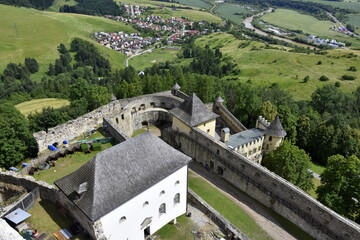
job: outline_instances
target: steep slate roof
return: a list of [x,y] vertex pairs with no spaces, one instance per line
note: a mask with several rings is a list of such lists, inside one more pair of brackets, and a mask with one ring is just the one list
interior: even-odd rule
[[285,130],[283,128],[281,123],[279,119],[279,116],[276,116],[275,120],[269,125],[265,131],[265,134],[268,135],[278,137],[285,137],[287,134]]
[[247,143],[251,142],[264,136],[264,130],[256,128],[255,128],[240,132],[230,136],[228,141],[224,143],[228,146],[234,147],[235,148]]
[[165,178],[186,165],[191,161],[191,158],[173,148],[164,142],[159,138],[147,132],[144,133],[99,153],[92,159],[76,171],[56,181],[55,185],[65,193],[70,199],[75,196],[80,184],[87,182],[87,190],[79,199],[74,201],[83,212],[94,222],[98,219]]
[[218,115],[208,110],[208,109],[202,101],[193,93],[193,94],[189,96],[190,97],[178,106],[178,107],[171,110],[169,112],[187,125],[191,127],[193,127],[205,122],[209,121],[218,117]]

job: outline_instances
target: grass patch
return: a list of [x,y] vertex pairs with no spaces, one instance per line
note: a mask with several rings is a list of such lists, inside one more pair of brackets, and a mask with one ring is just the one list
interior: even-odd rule
[[69,101],[65,99],[49,98],[44,98],[42,99],[36,99],[29,101],[24,102],[16,105],[15,106],[23,115],[27,116],[31,113],[35,113],[36,112],[40,113],[41,112],[43,108],[50,107],[54,107],[52,108],[56,109],[69,105],[70,103]]
[[213,6],[206,2],[205,2],[202,0],[177,0],[177,2],[181,3],[181,4],[193,7],[196,7],[204,9],[209,9]]
[[223,4],[219,4],[217,10],[216,8],[216,13],[223,18],[229,19],[230,20],[238,24],[242,23],[242,22],[244,18],[242,15],[234,15],[235,13],[244,14],[249,12],[249,11],[239,5],[233,4],[221,3]]
[[261,227],[247,214],[238,206],[231,200],[220,192],[215,188],[202,179],[198,177],[193,173],[189,171],[188,183],[190,188],[227,219],[252,239],[271,239],[269,235],[261,229]]
[[[53,185],[55,181],[75,171],[87,162],[93,158],[96,154],[101,151],[91,151],[90,153],[78,152],[66,156],[58,159],[56,163],[55,167],[51,167],[50,169],[45,170],[41,170],[34,175],[37,180],[41,180]],[[102,150],[108,149],[117,143],[111,141],[110,143],[102,144],[101,146]],[[88,139],[93,139],[98,137],[103,138],[105,137],[99,131],[87,138]]]
[[132,135],[131,137],[136,137],[136,136],[148,131],[147,129],[143,128],[136,130]]
[[10,62],[18,63],[23,62],[26,57],[31,57],[36,59],[39,64],[39,72],[31,76],[32,79],[40,81],[41,78],[48,69],[49,63],[54,63],[55,59],[59,57],[57,47],[61,42],[68,46],[73,38],[78,37],[82,38],[95,44],[101,51],[104,56],[110,60],[113,68],[124,68],[126,56],[116,51],[100,46],[96,41],[92,39],[92,33],[99,31],[124,31],[129,33],[136,32],[132,27],[123,23],[100,17],[77,14],[61,13],[41,11],[29,8],[7,6],[0,4],[0,36],[0,72],[2,72],[6,65]]
[[74,0],[54,0],[53,5],[47,10],[58,12],[62,6],[66,5],[73,6],[77,5],[77,2]]
[[176,228],[173,224],[172,222],[168,223],[154,234],[155,235],[159,236],[161,240],[165,240],[184,239],[192,239],[193,234],[192,233],[195,227],[193,223],[189,218],[184,215],[181,216],[177,218],[177,223],[181,226],[180,228]]
[[[358,55],[358,51],[346,50],[329,50],[327,55],[321,55],[297,53],[288,52],[286,49],[282,50],[282,46],[274,46],[280,49],[265,49],[265,44],[253,41],[250,45],[244,48],[239,48],[240,44],[247,41],[237,39],[230,34],[222,33],[214,33],[201,37],[195,41],[196,45],[203,46],[209,45],[212,48],[219,47],[224,56],[230,57],[234,63],[238,64],[238,69],[242,72],[238,75],[234,76],[230,76],[230,78],[238,78],[232,81],[246,82],[250,79],[253,85],[269,87],[275,82],[283,89],[292,94],[295,100],[309,100],[315,89],[326,84],[334,84],[340,79],[342,75],[347,74],[350,66],[354,66],[360,70],[360,64],[359,57],[349,58],[345,57],[350,53]],[[347,93],[351,93],[357,89],[360,85],[360,79],[352,81],[342,81],[340,89]],[[322,74],[330,78],[328,82],[322,82],[318,80]],[[303,83],[303,78],[309,74],[310,79],[307,83]],[[322,61],[322,65],[317,65],[318,61]],[[252,50],[256,47],[257,50]]]
[[[46,233],[48,238],[48,239],[52,239],[54,232],[61,229],[65,228],[69,230],[70,226],[75,222],[69,217],[65,217],[57,211],[55,204],[48,200],[41,200],[36,202],[34,206],[28,211],[32,216],[25,221],[30,224],[32,228],[38,230],[39,234]],[[74,240],[83,239],[82,234],[79,234],[71,238]]]
[[313,181],[312,179],[314,186],[314,188],[308,191],[308,194],[312,196],[313,198],[317,199],[317,193],[315,192],[317,188],[321,185],[321,181],[319,179],[315,178],[313,178]]
[[326,168],[326,167],[323,166],[313,162],[311,162],[310,169],[312,171],[320,175],[321,175]]
[[195,10],[183,9],[178,9],[174,11],[173,10],[163,9],[156,9],[151,11],[153,15],[158,15],[168,19],[169,18],[173,17],[180,18],[184,18],[188,19],[192,21],[205,21],[213,23],[218,23],[222,22],[221,18],[215,16],[208,12],[199,11]]
[[177,53],[182,50],[172,50],[161,48],[163,49],[157,49],[154,51],[150,53],[146,53],[135,57],[130,59],[128,64],[132,66],[136,69],[143,70],[148,67],[151,67],[153,64],[163,62],[175,60],[177,57]]

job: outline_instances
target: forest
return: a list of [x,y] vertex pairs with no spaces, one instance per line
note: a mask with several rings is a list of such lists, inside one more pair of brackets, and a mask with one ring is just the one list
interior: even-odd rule
[[62,12],[74,13],[92,15],[111,15],[118,16],[123,14],[124,12],[122,8],[113,1],[111,0],[100,0],[102,1],[94,0],[76,0],[77,4],[78,5],[70,6],[65,4],[65,5],[61,7],[59,11]]
[[40,0],[0,0],[0,4],[10,5],[13,6],[22,7],[35,8],[40,10],[44,10],[48,8],[53,5],[54,0],[46,0],[48,1]]

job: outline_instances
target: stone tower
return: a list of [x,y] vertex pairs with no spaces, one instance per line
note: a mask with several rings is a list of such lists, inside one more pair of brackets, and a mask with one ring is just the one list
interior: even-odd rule
[[[263,152],[270,152],[277,148],[280,145],[284,138],[287,134],[285,130],[284,130],[280,121],[279,116],[276,116],[275,120],[268,125],[268,123],[264,118],[260,119],[259,117],[257,124],[261,124],[261,120],[265,120],[263,125],[266,126],[264,130],[265,130],[265,134],[263,146]],[[259,127],[261,126],[256,126]]]

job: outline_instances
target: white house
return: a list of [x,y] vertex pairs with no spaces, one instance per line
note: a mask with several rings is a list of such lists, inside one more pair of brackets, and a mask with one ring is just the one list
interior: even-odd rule
[[55,182],[59,189],[78,206],[92,222],[101,222],[103,233],[107,240],[143,240],[172,220],[186,212],[187,198],[187,165],[191,160],[191,158],[176,150],[152,134],[146,132],[102,152],[76,171]]

